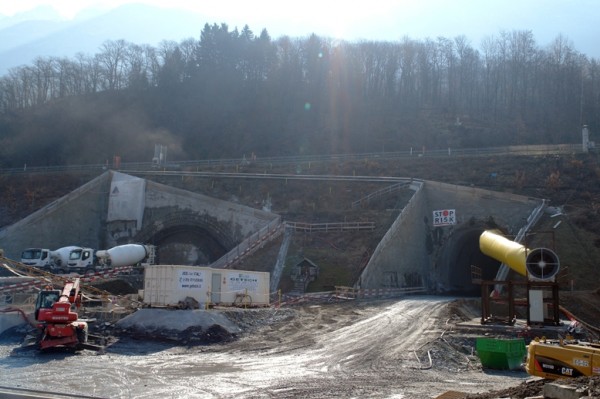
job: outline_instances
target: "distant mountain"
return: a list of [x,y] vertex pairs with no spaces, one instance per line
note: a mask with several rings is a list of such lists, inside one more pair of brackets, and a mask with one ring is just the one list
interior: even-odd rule
[[[241,29],[246,22],[256,35],[265,27],[272,37],[287,35],[294,37],[305,37],[312,32],[325,37],[332,33],[330,25],[320,26],[317,22],[271,18],[267,10],[253,17],[253,21],[245,20],[245,15],[232,12],[222,21],[193,11],[136,4],[126,4],[109,11],[91,8],[85,9],[72,20],[65,20],[51,7],[45,6],[10,17],[0,15],[0,76],[6,74],[9,68],[30,64],[38,57],[74,57],[78,52],[90,55],[98,53],[103,41],[123,39],[132,43],[156,46],[163,40],[180,41],[191,37],[198,39],[205,23],[227,23],[231,29]],[[377,21],[377,30],[368,24],[354,26],[346,40],[361,40],[364,36],[372,40],[399,40],[405,36],[415,39],[433,38],[439,36],[452,37],[464,34],[477,47],[483,38],[495,35],[511,26],[518,30],[532,30],[540,47],[550,46],[561,30],[555,23],[532,24],[526,17],[535,14],[538,21],[561,21],[562,32],[583,54],[600,59],[600,47],[596,44],[600,31],[600,25],[596,23],[597,12],[578,13],[578,18],[561,17],[576,9],[567,0],[551,7],[540,8],[533,2],[523,2],[523,10],[519,15],[499,16],[491,20],[481,19],[474,26],[461,24],[441,13],[424,23],[420,18],[402,19],[402,14],[391,14],[386,18]]]
[[[0,58],[4,58],[5,52],[27,45],[38,40],[41,40],[63,29],[67,26],[68,22],[56,20],[27,20],[7,27],[0,30]],[[2,59],[0,62],[6,61]]]
[[42,5],[44,6],[39,6],[31,10],[24,12],[20,12],[11,17],[0,14],[0,30],[26,21],[30,21],[45,20],[50,21],[54,20],[57,21],[61,19],[60,15],[53,7],[46,5]]
[[[131,43],[157,45],[164,40],[180,41],[191,37],[198,39],[205,23],[218,23],[222,21],[209,21],[201,15],[187,11],[155,7],[138,4],[128,4],[92,17],[80,16],[71,21],[59,20],[57,15],[47,14],[51,18],[41,19],[27,19],[23,20],[23,16],[5,17],[0,19],[0,75],[6,74],[10,68],[32,63],[38,57],[72,57],[79,53],[92,55],[98,52],[104,41],[123,39]],[[42,13],[36,12],[33,17],[41,17]],[[256,26],[257,30],[263,29]]]

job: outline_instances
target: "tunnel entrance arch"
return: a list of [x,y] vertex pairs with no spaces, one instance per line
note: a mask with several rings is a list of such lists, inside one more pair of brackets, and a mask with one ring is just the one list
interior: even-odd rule
[[156,262],[162,264],[193,265],[207,265],[217,260],[238,244],[227,232],[227,228],[206,214],[200,215],[190,212],[179,212],[177,213],[170,213],[168,219],[160,222],[148,223],[148,227],[144,228],[136,235],[135,240],[142,243],[156,246]]
[[181,225],[163,229],[150,238],[148,242],[156,247],[156,262],[160,264],[193,265],[207,265],[217,260],[225,254],[227,250],[219,241],[206,230],[197,226]]
[[481,268],[482,279],[487,280],[494,280],[500,266],[500,262],[482,253],[479,246],[479,238],[482,232],[491,227],[481,224],[476,224],[471,226],[455,230],[448,238],[442,247],[436,260],[435,267],[436,273],[438,277],[437,286],[439,291],[457,295],[478,296],[482,293],[480,286],[472,283],[471,266],[473,265]]

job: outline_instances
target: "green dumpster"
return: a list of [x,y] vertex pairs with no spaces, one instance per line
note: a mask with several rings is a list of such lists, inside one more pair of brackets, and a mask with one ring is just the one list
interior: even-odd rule
[[476,351],[483,367],[486,368],[502,370],[511,370],[518,369],[522,364],[524,355],[526,354],[526,348],[524,339],[506,339],[484,338],[477,338],[476,345]]

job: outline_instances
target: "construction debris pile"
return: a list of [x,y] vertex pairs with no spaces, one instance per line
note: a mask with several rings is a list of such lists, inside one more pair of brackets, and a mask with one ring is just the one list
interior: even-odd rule
[[105,329],[106,333],[110,332],[110,335],[114,337],[126,337],[136,339],[150,340],[172,342],[181,345],[187,346],[204,345],[229,342],[236,339],[236,335],[231,333],[217,323],[207,328],[196,326],[189,327],[184,330],[172,329],[161,329],[151,330],[135,327],[125,329],[115,328],[111,330]]
[[142,309],[114,323],[98,323],[95,327],[93,324],[90,330],[105,337],[110,341],[125,337],[129,338],[169,342],[184,346],[208,345],[218,343],[226,343],[237,339],[242,335],[275,322],[293,318],[293,309],[282,309],[262,308],[260,309],[220,309],[207,312],[199,311],[195,312],[160,309]]
[[573,379],[563,379],[550,383],[546,380],[538,379],[524,382],[517,386],[505,389],[482,394],[467,394],[464,399],[486,399],[509,398],[513,399],[536,398],[549,397],[544,395],[545,386],[552,384],[561,386],[564,390],[577,392],[572,394],[578,396],[567,396],[570,397],[578,397],[582,399],[589,398],[600,398],[600,376],[596,377],[581,377]]

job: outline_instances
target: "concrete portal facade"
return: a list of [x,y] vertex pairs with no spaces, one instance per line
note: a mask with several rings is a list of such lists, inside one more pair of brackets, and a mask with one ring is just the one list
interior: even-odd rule
[[[545,206],[545,201],[517,195],[429,181],[414,181],[411,186],[415,193],[380,243],[357,283],[358,288],[397,288],[423,286],[430,292],[447,293],[478,294],[481,288],[471,283],[471,265],[482,267],[483,279],[494,279],[500,263],[482,254],[479,248],[479,237],[485,229],[498,229],[509,235],[516,235],[536,209]],[[452,218],[448,224],[434,218],[447,210]]]
[[[264,238],[263,229],[281,228],[281,216],[272,213],[217,199],[116,172],[110,171],[0,232],[0,245],[8,258],[19,259],[22,250],[29,247],[56,249],[64,246],[75,245],[99,249],[107,249],[126,243],[154,244],[158,249],[156,263],[183,265],[208,265],[234,252],[244,253],[250,240],[257,242]],[[480,288],[471,282],[471,265],[482,267],[483,279],[493,279],[500,266],[498,262],[482,254],[479,248],[479,237],[485,229],[498,229],[508,236],[513,236],[527,224],[533,212],[545,206],[545,201],[522,196],[430,181],[403,179],[415,193],[381,240],[355,285],[365,289],[423,287],[430,292],[446,293],[477,294]]]
[[101,249],[108,249],[120,244],[131,243],[154,244],[158,249],[157,258],[158,262],[184,265],[210,264],[261,228],[278,219],[278,215],[237,204],[178,189],[113,171],[108,171],[81,187],[22,220],[0,231],[0,248],[4,248],[6,257],[19,260],[22,249],[33,247],[48,248],[52,250],[72,245]]

